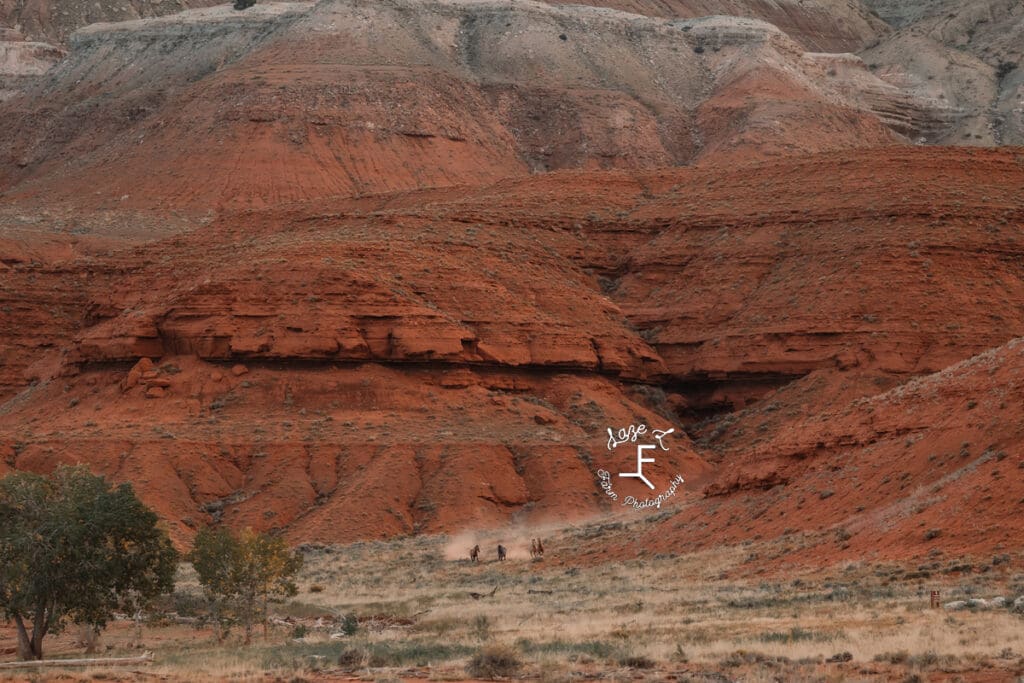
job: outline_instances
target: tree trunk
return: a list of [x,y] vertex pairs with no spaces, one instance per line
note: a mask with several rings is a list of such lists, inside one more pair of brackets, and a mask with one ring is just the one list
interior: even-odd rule
[[26,628],[23,617],[19,614],[14,615],[18,639],[17,648],[19,658],[23,660],[43,660],[42,641],[46,631],[45,622],[45,611],[43,607],[37,607],[36,615],[32,625],[32,633],[30,637]]
[[32,654],[34,659],[41,660],[43,659],[42,641],[43,637],[42,629],[34,629],[32,641]]
[[19,659],[27,661],[35,658],[32,651],[32,646],[22,618],[20,614],[15,614],[14,617],[17,629],[17,650]]
[[263,635],[265,641],[268,637],[268,594],[264,593],[262,597],[261,618],[263,629]]
[[253,621],[254,621],[251,607],[246,609],[245,620],[245,636],[244,645],[250,645],[252,639]]
[[45,606],[41,604],[36,607],[35,619],[34,617],[31,645],[33,657],[39,660],[43,660],[42,641],[46,631],[46,615]]
[[211,610],[213,617],[213,628],[216,641],[218,644],[222,644],[224,640],[224,633],[223,622],[220,604],[214,603]]
[[251,645],[253,625],[255,620],[255,611],[256,607],[255,603],[256,597],[254,591],[249,591],[245,596],[245,607],[244,611],[245,625],[245,645]]
[[92,624],[81,624],[79,634],[79,641],[85,650],[85,654],[95,654],[100,646],[100,632],[99,628]]

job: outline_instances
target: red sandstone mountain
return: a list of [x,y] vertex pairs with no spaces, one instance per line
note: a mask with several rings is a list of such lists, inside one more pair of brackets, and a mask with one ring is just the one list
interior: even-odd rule
[[[847,0],[831,0],[767,2],[763,0],[676,0],[672,2],[634,2],[591,3],[637,14],[670,18],[692,18],[716,15],[724,15],[757,18],[777,26],[807,48],[832,52],[855,51],[889,28],[860,3]],[[127,2],[72,0],[3,0],[0,4],[0,26],[16,27],[32,39],[55,44],[64,44],[75,30],[89,24],[117,22],[176,13],[186,9],[231,4],[209,0],[134,0]]]
[[[1021,529],[1008,518],[1022,497],[1010,470],[1020,458],[1014,408],[1024,301],[1021,234],[1024,151],[912,148],[907,138],[943,140],[978,122],[938,95],[965,84],[955,72],[935,91],[897,69],[930,13],[903,16],[878,2],[889,28],[855,2],[689,2],[616,4],[612,9],[570,5],[330,0],[316,4],[262,3],[241,13],[224,6],[80,30],[68,40],[69,56],[45,74],[26,45],[8,53],[23,73],[0,108],[0,472],[81,461],[136,486],[184,545],[199,526],[210,522],[279,530],[295,541],[340,541],[584,517],[615,509],[596,483],[595,470],[625,471],[628,457],[606,449],[607,427],[676,425],[677,434],[649,471],[660,483],[683,473],[688,485],[652,535],[621,553],[767,538],[785,538],[799,561],[990,550]],[[889,66],[808,50],[856,50]],[[621,494],[647,495],[641,485],[622,480]],[[1004,141],[1015,119],[1004,117],[994,129]],[[711,11],[745,16],[680,19]]]
[[[903,492],[896,484],[857,500],[857,482],[870,471],[872,486],[905,470],[930,485],[995,448],[1017,456],[1012,430],[981,447],[974,412],[921,394],[919,377],[1020,336],[1020,186],[1024,173],[1020,151],[894,149],[816,155],[734,169],[549,174],[482,187],[308,202],[272,210],[226,213],[203,227],[132,246],[112,247],[111,237],[77,236],[77,245],[60,253],[31,233],[7,248],[3,326],[7,394],[0,422],[5,466],[46,470],[58,461],[86,461],[118,478],[129,478],[172,524],[180,541],[210,519],[284,530],[293,540],[337,541],[519,521],[574,518],[608,508],[593,476],[597,467],[624,468],[605,447],[605,428],[632,423],[667,424],[750,405],[693,429],[694,444],[681,435],[655,471],[666,481],[677,470],[687,477],[686,507],[668,525],[660,543],[696,544],[804,531],[831,534],[850,525],[849,548],[860,549]],[[917,437],[914,463],[951,439],[971,442],[968,452],[920,474],[884,453]],[[951,537],[950,547],[978,548],[997,544],[1008,498],[966,512],[984,536]],[[891,397],[917,394],[946,421],[921,420],[914,405]],[[979,489],[991,452],[955,495]],[[774,504],[787,518],[757,515],[753,502]],[[154,370],[129,372],[138,357],[159,358]],[[878,549],[883,557],[917,550],[915,545]],[[899,529],[939,526],[926,515]],[[18,389],[22,371],[39,383]],[[865,400],[908,381],[907,388]]]

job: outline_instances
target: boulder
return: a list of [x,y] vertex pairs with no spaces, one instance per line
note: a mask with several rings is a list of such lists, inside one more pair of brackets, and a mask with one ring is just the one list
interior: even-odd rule
[[155,365],[151,359],[147,357],[142,357],[129,371],[122,385],[122,390],[126,391],[138,385],[142,379],[149,373],[154,373],[155,369]]

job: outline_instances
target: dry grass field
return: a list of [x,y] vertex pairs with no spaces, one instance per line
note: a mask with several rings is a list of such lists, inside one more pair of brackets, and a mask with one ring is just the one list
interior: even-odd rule
[[[581,680],[768,681],[1013,681],[1024,673],[1024,616],[1010,607],[955,611],[929,608],[929,591],[940,590],[942,601],[1000,596],[1012,599],[1024,592],[1020,557],[944,560],[917,567],[852,563],[767,579],[751,576],[750,554],[770,550],[752,545],[615,563],[577,563],[573,558],[578,543],[620,543],[636,530],[627,525],[596,525],[546,530],[546,558],[530,559],[528,533],[491,532],[459,537],[426,537],[334,547],[306,547],[298,597],[269,607],[273,624],[250,648],[242,647],[237,630],[221,645],[202,624],[202,598],[190,568],[181,569],[177,591],[143,630],[144,647],[155,654],[151,665],[129,669],[50,670],[16,680],[378,680],[502,678],[564,682]],[[104,647],[111,656],[138,653],[125,647],[135,633],[130,623],[118,622],[103,635]],[[71,631],[49,642],[51,657],[80,656]],[[498,563],[494,550],[499,541],[510,547],[509,560]],[[482,562],[470,563],[467,550],[476,542],[482,546]],[[0,646],[13,644],[6,630]]]

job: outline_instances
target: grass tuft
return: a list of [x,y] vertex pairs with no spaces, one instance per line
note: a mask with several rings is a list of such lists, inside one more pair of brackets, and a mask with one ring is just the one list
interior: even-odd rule
[[507,678],[515,676],[521,668],[522,664],[515,649],[505,645],[488,645],[479,650],[470,660],[466,667],[466,671],[471,677],[491,680],[499,678]]

